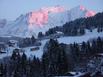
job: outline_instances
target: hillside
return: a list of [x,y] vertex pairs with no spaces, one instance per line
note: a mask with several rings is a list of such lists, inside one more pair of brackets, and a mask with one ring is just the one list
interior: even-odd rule
[[[96,13],[90,10],[87,10],[85,7],[81,6],[74,7],[73,9],[67,10],[62,7],[58,6],[54,6],[56,7],[42,8],[39,10],[30,12],[24,15],[21,15],[14,21],[7,22],[5,26],[3,26],[4,27],[0,29],[0,35],[3,36],[11,36],[26,37],[34,35],[36,38],[39,32],[41,32],[45,33],[47,31],[51,28],[58,26],[61,26],[67,22],[77,19],[77,18],[86,17],[94,16],[95,14]],[[2,22],[1,25],[2,26]]]

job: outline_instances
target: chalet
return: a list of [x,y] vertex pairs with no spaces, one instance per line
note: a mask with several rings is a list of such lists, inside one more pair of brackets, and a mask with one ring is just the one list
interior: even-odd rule
[[18,42],[15,40],[9,40],[8,45],[12,47],[18,46],[17,45]]
[[53,76],[56,77],[82,77],[80,76],[84,75],[84,73],[78,72],[69,72],[64,75],[58,76]]
[[0,42],[0,53],[4,51],[6,48],[6,44],[4,42]]
[[58,33],[54,34],[51,34],[50,37],[52,39],[59,38],[64,35],[62,34],[64,33]]
[[39,50],[39,47],[33,47],[35,48],[31,48],[30,51],[34,51]]

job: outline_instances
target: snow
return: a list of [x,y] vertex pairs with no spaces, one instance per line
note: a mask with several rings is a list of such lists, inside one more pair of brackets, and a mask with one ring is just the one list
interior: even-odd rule
[[78,43],[82,43],[83,41],[86,42],[91,39],[96,38],[100,36],[101,37],[103,37],[103,32],[98,33],[96,29],[94,30],[92,31],[94,32],[88,32],[90,31],[86,30],[86,34],[82,36],[74,36],[66,37],[62,37],[58,39],[59,43],[72,44],[75,42]]
[[15,48],[13,47],[8,47],[5,51],[7,52],[5,53],[0,54],[0,59],[2,59],[2,58],[11,56],[13,51]]
[[86,11],[87,10],[81,10],[79,5],[78,7],[76,7],[70,10],[66,10],[62,12],[56,13],[49,13],[48,18],[48,19],[47,23],[43,24],[42,26],[35,24],[34,23],[31,27],[28,23],[29,21],[29,19],[28,19],[31,13],[31,12],[24,15],[19,16],[16,20],[11,22],[6,22],[9,23],[5,25],[2,29],[0,27],[0,36],[12,36],[25,37],[29,37],[33,35],[36,37],[37,37],[38,33],[41,32],[45,33],[45,32],[51,28],[58,26],[61,26],[67,22],[72,21],[70,20],[74,20],[78,18],[85,17]]
[[29,57],[33,58],[33,56],[38,57],[40,60],[42,58],[43,52],[43,48],[47,40],[44,40],[40,42],[43,44],[41,45],[39,50],[31,51],[30,52],[30,48],[36,47],[36,46],[24,48],[25,52],[26,51],[25,53],[29,59]]
[[[62,37],[57,39],[59,43],[71,44],[72,43],[73,45],[74,42],[78,43],[82,43],[84,40],[86,42],[91,39],[95,38],[99,37],[97,36],[103,37],[103,32],[99,33],[98,34],[96,29],[94,30],[92,31],[94,32],[88,32],[90,31],[86,30],[86,34],[82,36],[76,36],[72,37],[74,36],[68,37]],[[49,39],[44,40],[41,41],[42,43],[41,47],[40,45],[40,50],[39,50],[32,52],[29,51],[27,47],[26,50],[28,50],[26,53],[28,57],[31,56],[35,55],[36,57],[41,58],[43,53],[43,48],[46,43]]]
[[86,11],[87,10],[82,10],[81,11],[80,6],[78,6],[70,10],[69,15],[69,19],[72,20],[76,20],[74,19],[85,17]]
[[84,75],[84,73],[78,72],[68,72],[74,76],[54,76],[57,77],[79,77],[83,75]]
[[33,35],[36,37],[39,32],[43,32],[44,33],[51,28],[55,27],[56,26],[60,26],[64,24],[68,21],[67,16],[68,18],[67,12],[61,12],[63,13],[58,13],[54,14],[53,12],[53,14],[49,14],[48,22],[46,24],[42,24],[44,25],[40,27],[40,26],[35,24],[31,25],[28,24],[28,16],[30,15],[26,14],[28,15],[23,15],[19,17],[14,21],[6,25],[4,28],[0,29],[0,35],[3,36],[12,36],[25,37],[29,37]]
[[87,17],[85,18],[93,16],[96,14],[95,12],[91,10],[87,10],[84,6],[79,5],[79,6],[72,8],[69,12],[69,18],[70,20],[74,20],[80,18],[82,18]]
[[[98,33],[96,28],[95,30],[92,31],[94,32],[91,32],[87,30],[86,29],[86,34],[82,36],[71,36],[65,37],[61,37],[57,39],[59,43],[72,44],[75,42],[78,43],[82,43],[83,41],[86,42],[91,39],[96,38],[100,36],[101,37],[103,37],[103,32]],[[41,40],[41,44],[42,43],[39,50],[31,51],[30,50],[31,48],[35,48],[36,46],[24,48],[22,49],[25,50],[25,53],[29,59],[29,57],[32,58],[33,58],[34,55],[40,59],[42,58],[43,52],[43,48],[46,43],[49,39],[44,39],[46,40]],[[7,51],[7,53],[0,54],[0,59],[5,58],[3,57],[11,56],[13,49],[17,48],[16,47],[12,48],[14,47],[11,47],[7,48],[8,53]]]
[[[22,49],[25,50],[25,54],[26,54],[28,58],[33,58],[34,56],[39,58],[40,60],[43,54],[43,48],[47,40],[44,40],[40,42],[43,44],[41,45],[39,50],[31,51],[30,50],[31,48],[35,48],[37,46],[28,47]],[[0,54],[0,59],[2,59],[2,58],[11,56],[14,49],[19,47],[9,47],[5,50],[7,53]],[[22,55],[22,52],[19,53]]]
[[79,76],[84,75],[84,73],[78,72],[69,72],[75,76],[72,77],[81,77]]

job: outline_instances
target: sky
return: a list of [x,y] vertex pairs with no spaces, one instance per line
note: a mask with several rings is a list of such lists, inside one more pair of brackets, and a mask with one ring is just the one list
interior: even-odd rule
[[57,5],[65,7],[67,9],[69,9],[75,7],[79,5],[83,5],[84,6],[88,9],[93,10],[97,12],[103,12],[103,0],[0,0],[0,19],[14,20],[22,14],[25,14],[34,10],[40,9],[40,8],[44,7],[48,7],[57,6]]

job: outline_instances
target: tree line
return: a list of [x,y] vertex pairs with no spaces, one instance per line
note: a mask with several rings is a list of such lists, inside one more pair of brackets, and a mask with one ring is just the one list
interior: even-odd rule
[[[27,55],[24,53],[21,55],[20,56],[19,49],[14,49],[13,52],[12,56],[10,58],[7,63],[3,62],[5,63],[0,63],[0,76],[3,77],[47,77],[61,75],[66,75],[66,73],[70,72],[68,71],[73,71],[73,70],[77,64],[82,62],[80,61],[87,61],[85,60],[92,56],[98,53],[103,53],[103,38],[97,37],[99,38],[95,39],[91,40],[93,41],[83,42],[80,44],[75,43],[73,44],[68,45],[61,43],[60,45],[57,40],[51,39],[46,44],[43,51],[44,52],[42,57],[43,58],[39,59],[38,58],[34,56],[34,57],[32,60],[31,58],[27,58]],[[69,45],[69,50],[67,50],[67,49]]]
[[46,31],[44,35],[41,31],[40,33],[39,31],[38,36],[40,38],[46,36],[50,36],[48,35],[54,34],[58,31],[65,33],[63,34],[67,36],[71,36],[84,35],[85,33],[85,29],[87,29],[91,31],[91,33],[93,29],[97,28],[97,32],[102,32],[103,30],[103,20],[102,22],[103,18],[103,13],[97,13],[95,16],[86,18],[80,18],[73,21],[68,22],[66,23],[62,26],[57,26],[53,28],[51,28],[47,31]]

